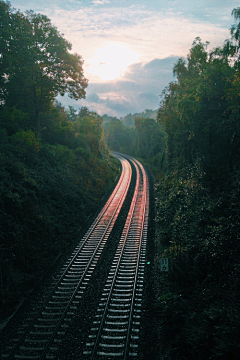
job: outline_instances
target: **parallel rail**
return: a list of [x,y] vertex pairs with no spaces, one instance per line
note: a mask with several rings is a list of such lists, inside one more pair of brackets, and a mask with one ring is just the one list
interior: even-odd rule
[[107,279],[92,327],[89,336],[89,340],[83,353],[86,358],[92,359],[106,358],[104,359],[118,358],[125,359],[138,356],[138,347],[143,289],[143,283],[145,264],[147,234],[149,197],[149,192],[146,174],[142,166],[138,161],[131,159],[137,171],[137,182],[132,202],[121,238]]
[[130,185],[132,174],[132,166],[136,171],[136,185],[132,201],[119,243],[105,284],[92,327],[89,331],[88,340],[79,358],[97,359],[102,358],[109,359],[117,357],[124,360],[138,355],[139,337],[145,263],[148,219],[149,194],[147,176],[141,164],[135,159],[115,153],[114,156],[118,158],[122,165],[122,171],[119,181],[108,201],[74,251],[52,285],[45,298],[36,308],[29,310],[29,314],[19,328],[17,335],[14,339],[10,339],[6,347],[1,354],[1,359],[58,359],[60,355],[61,341],[69,327],[76,311],[81,306],[81,302],[104,248],[124,203]]

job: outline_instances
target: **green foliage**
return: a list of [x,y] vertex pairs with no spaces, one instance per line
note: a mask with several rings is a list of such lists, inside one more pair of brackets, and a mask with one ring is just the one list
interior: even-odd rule
[[231,29],[232,39],[225,42],[224,47],[207,54],[207,44],[202,43],[199,37],[195,40],[186,61],[180,58],[173,70],[178,80],[170,85],[163,94],[162,104],[158,111],[158,122],[163,125],[167,135],[167,165],[165,174],[159,176],[156,190],[157,264],[161,257],[169,257],[169,273],[159,274],[161,285],[156,305],[158,309],[160,322],[159,329],[164,359],[186,359],[211,360],[240,359],[240,347],[239,334],[240,330],[239,271],[240,242],[239,235],[239,205],[240,201],[239,184],[239,141],[240,137],[239,120],[239,39],[239,8],[232,11],[237,23]]
[[[107,116],[103,117],[105,119],[104,128],[106,141],[110,149],[116,151],[133,155],[138,157],[147,162],[152,170],[162,169],[164,166],[164,162],[166,138],[166,133],[160,123],[157,123],[155,119],[147,117],[137,117],[136,114],[131,116],[131,119],[134,119],[134,128],[130,126],[126,126],[127,120],[130,116],[129,114],[124,119],[112,118]],[[154,111],[146,110],[141,114],[148,114],[151,116]]]
[[76,117],[73,127],[74,128],[75,136],[78,140],[80,142],[81,146],[85,148],[89,148],[92,153],[97,156],[103,134],[101,126],[102,122],[102,118],[97,114],[93,112],[89,112],[86,108],[84,112],[83,109],[80,109],[79,113]]
[[15,146],[16,151],[22,155],[33,154],[31,153],[36,154],[39,152],[40,148],[40,144],[38,140],[36,138],[35,134],[32,130],[28,130],[26,131],[22,130],[12,135],[12,140]]
[[11,135],[21,130],[26,130],[32,127],[30,123],[28,114],[25,113],[21,110],[17,109],[13,107],[4,106],[0,111],[1,116],[0,119],[0,126],[6,129],[9,135]]
[[156,168],[156,167],[161,168],[162,166],[163,159],[165,148],[166,138],[166,134],[164,130],[162,125],[156,122],[156,120],[148,118],[135,118],[135,128],[137,136],[136,147],[135,151],[136,155],[143,159],[148,161],[149,165]]
[[230,160],[238,154],[233,154],[232,138],[236,145],[237,139],[235,136],[238,122],[235,116],[231,127],[228,119],[233,117],[232,113],[235,108],[229,92],[233,84],[238,82],[234,69],[225,60],[220,58],[212,53],[208,56],[205,50],[205,46],[198,37],[194,43],[189,55],[187,65],[181,58],[175,66],[174,71],[178,81],[177,83],[171,83],[158,112],[158,122],[163,124],[168,136],[167,156],[168,162],[168,166],[173,168],[177,166],[181,167],[186,163],[194,164],[200,158],[207,178],[212,187],[220,181],[225,181],[224,175],[229,170]]
[[158,300],[161,322],[161,337],[163,338],[164,352],[171,359],[195,358],[200,360],[206,359],[239,359],[239,339],[238,334],[240,330],[239,313],[240,308],[239,295],[239,231],[239,220],[236,215],[239,211],[239,200],[238,181],[239,170],[226,186],[231,192],[223,191],[213,196],[203,185],[202,179],[204,175],[199,164],[167,175],[157,188],[157,202],[156,215],[158,234],[158,245],[159,257],[169,257],[170,270],[163,283],[162,293]]
[[106,142],[111,150],[118,151],[124,153],[133,154],[135,149],[136,135],[135,129],[125,126],[122,121],[116,118],[112,118],[111,121],[104,126]]
[[62,37],[57,29],[52,25],[50,20],[46,16],[28,11],[25,15],[19,12],[15,12],[7,5],[0,1],[2,13],[0,20],[5,30],[1,40],[3,44],[0,55],[0,74],[2,86],[0,96],[0,101],[5,104],[11,107],[15,107],[27,113],[32,121],[32,126],[39,139],[41,129],[40,118],[40,114],[47,109],[51,102],[58,94],[63,95],[67,92],[71,98],[78,99],[85,97],[85,89],[87,86],[87,81],[83,74],[83,62],[80,55],[70,53],[71,49],[71,44]]
[[54,102],[55,97],[59,94],[69,93],[70,97],[77,99],[84,97],[87,81],[83,75],[83,61],[79,55],[70,53],[71,45],[64,39],[46,16],[29,12],[22,14],[11,9],[10,4],[0,0],[0,155],[0,314],[17,303],[35,284],[55,258],[78,240],[77,235],[85,225],[89,216],[95,212],[103,197],[112,187],[118,171],[118,166],[110,160],[109,152],[104,140],[101,117],[85,108],[81,108],[78,112],[71,108],[67,112],[59,102]]
[[103,159],[100,155],[96,157],[92,152],[79,151],[79,148],[71,149],[61,144],[51,145],[46,143],[39,145],[34,133],[29,130],[16,133],[11,137],[7,136],[5,131],[5,139],[0,146],[0,215],[2,220],[0,227],[0,265],[1,269],[0,304],[5,308],[15,302],[16,294],[22,294],[34,285],[34,281],[39,277],[54,258],[64,249],[76,240],[77,231],[85,224],[87,218],[96,208],[105,192],[109,190],[116,175],[116,168],[109,162],[109,158]]
[[[157,110],[153,110],[147,109],[140,113],[128,114],[123,117],[120,117],[121,122],[126,126],[129,127],[134,128],[135,124],[135,119],[138,118],[145,118],[156,119],[157,115]],[[106,114],[104,115],[103,116],[103,124],[110,123],[113,119],[117,119],[116,118]]]

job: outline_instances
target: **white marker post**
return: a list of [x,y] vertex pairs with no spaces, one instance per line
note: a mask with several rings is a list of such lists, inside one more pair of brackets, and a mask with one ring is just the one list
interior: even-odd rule
[[160,259],[161,261],[161,269],[160,267],[161,271],[167,272],[168,270],[168,258],[162,258]]

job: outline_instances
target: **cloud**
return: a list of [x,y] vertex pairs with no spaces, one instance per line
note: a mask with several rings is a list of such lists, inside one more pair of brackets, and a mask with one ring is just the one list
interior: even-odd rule
[[[173,79],[172,72],[173,65],[180,56],[186,57],[194,39],[198,36],[204,41],[210,41],[210,48],[221,46],[225,39],[229,37],[229,29],[233,21],[231,17],[231,10],[236,6],[236,0],[203,0],[196,2],[189,0],[176,0],[172,1],[160,0],[90,0],[54,0],[50,2],[46,0],[11,0],[12,6],[19,8],[23,11],[31,8],[48,16],[65,38],[73,44],[73,51],[83,56],[85,76],[89,79],[86,99],[76,102],[62,98],[64,105],[83,106],[89,106],[89,108],[102,114],[106,113],[110,115],[121,116],[127,113],[141,111],[147,108],[157,108],[159,103],[158,98],[165,86]],[[115,81],[101,82],[100,78],[90,73],[91,60],[99,49],[108,47],[110,45],[121,45],[138,54],[138,63],[131,64],[121,78]]]
[[104,5],[110,3],[110,1],[108,0],[93,0],[92,3],[95,4],[100,5]]
[[96,103],[100,103],[101,101],[101,100],[97,94],[98,93],[93,93],[95,92],[89,94],[87,99],[89,103],[90,102],[91,104],[91,102]]
[[144,63],[142,62],[131,65],[122,77],[118,80],[100,83],[90,83],[86,92],[86,98],[75,102],[72,100],[65,97],[58,99],[65,105],[71,105],[76,107],[87,106],[91,111],[95,111],[102,115],[107,113],[109,115],[120,117],[130,113],[142,112],[146,109],[158,109],[160,100],[159,96],[170,81],[174,81],[172,69],[174,64],[178,61],[178,57],[170,57],[163,59],[155,59],[149,62]]
[[[96,50],[111,44],[117,44],[126,46],[131,50],[140,55],[140,61],[149,61],[154,58],[165,58],[173,55],[182,56],[186,55],[195,37],[200,36],[203,41],[209,40],[212,47],[220,46],[228,36],[229,32],[228,27],[222,27],[221,23],[218,25],[210,23],[208,19],[202,20],[197,20],[193,17],[189,16],[187,17],[180,13],[173,13],[160,10],[155,10],[141,6],[136,6],[120,7],[117,1],[117,6],[83,7],[73,11],[59,8],[55,8],[51,13],[51,18],[53,22],[73,45],[73,50],[82,55],[85,61],[87,70],[88,60],[94,57]],[[91,80],[91,74],[88,75]]]
[[148,92],[150,93],[141,93],[139,94],[139,98],[143,100],[142,101],[146,103],[147,102],[151,103],[154,102],[155,102],[155,103],[159,101],[159,97],[156,94],[152,93]]
[[[229,34],[229,28],[232,22],[231,11],[234,6],[234,1],[218,0],[202,0],[198,2],[187,0],[176,1],[154,0],[141,0],[137,1],[129,0],[114,1],[104,0],[53,0],[49,3],[45,0],[38,1],[34,0],[12,0],[12,5],[19,4],[34,9],[41,6],[42,12],[51,18],[53,23],[65,37],[69,41],[73,44],[73,51],[81,55],[85,62],[84,68],[86,77],[91,81],[96,81],[95,77],[88,71],[93,57],[98,49],[114,44],[124,46],[139,55],[139,61],[148,62],[155,58],[161,59],[173,56],[186,56],[195,37],[199,36],[204,41],[209,41],[211,48],[221,46]],[[229,21],[222,21],[224,15]]]

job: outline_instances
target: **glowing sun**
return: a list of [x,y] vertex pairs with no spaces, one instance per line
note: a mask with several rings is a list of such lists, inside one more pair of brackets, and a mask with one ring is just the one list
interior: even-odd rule
[[121,77],[127,69],[129,65],[137,61],[138,57],[138,54],[130,50],[126,47],[121,45],[112,44],[105,47],[98,49],[95,54],[93,58],[89,60],[90,65],[88,67],[88,72],[99,77],[103,80],[113,80]]

